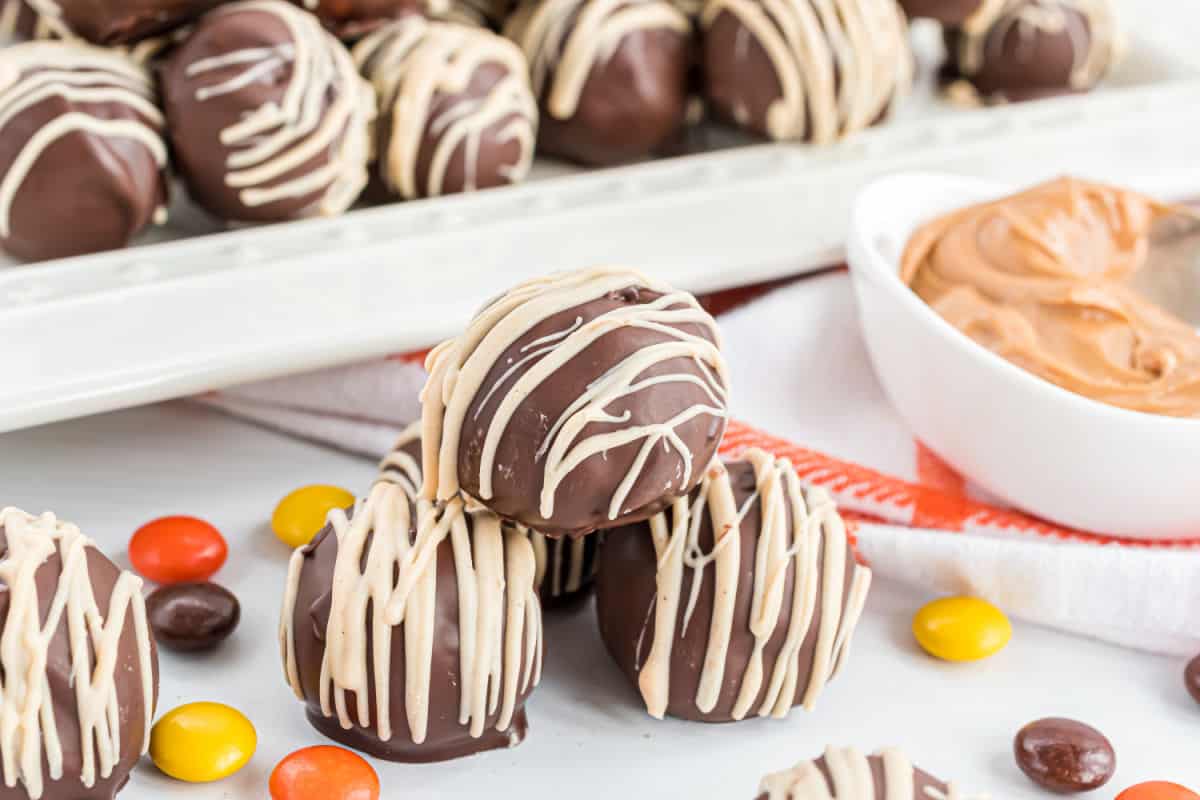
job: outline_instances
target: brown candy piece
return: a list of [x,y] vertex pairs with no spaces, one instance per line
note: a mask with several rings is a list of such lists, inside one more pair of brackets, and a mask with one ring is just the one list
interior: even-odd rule
[[1187,665],[1184,674],[1185,684],[1192,698],[1198,703],[1200,703],[1200,654]]
[[1074,793],[1097,789],[1107,783],[1115,771],[1116,761],[1115,753],[1109,740],[1096,729],[1077,721],[1063,718],[1045,718],[1028,724],[1019,731],[1014,742],[1014,753],[1018,766],[1035,783],[1051,791],[1062,793]]
[[155,590],[146,599],[148,619],[158,644],[177,651],[193,652],[212,649],[229,636],[237,626],[240,619],[240,604],[236,597],[226,589],[212,582],[168,584]]

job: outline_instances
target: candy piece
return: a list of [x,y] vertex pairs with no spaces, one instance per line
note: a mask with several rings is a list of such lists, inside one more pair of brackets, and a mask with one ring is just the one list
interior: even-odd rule
[[282,499],[273,513],[271,524],[275,535],[291,548],[307,545],[325,524],[328,513],[335,509],[346,509],[354,504],[354,495],[342,488],[329,485],[310,485],[295,490]]
[[380,784],[377,774],[367,761],[351,751],[335,746],[313,746],[296,751],[284,758],[275,768],[270,777],[269,788],[271,800],[379,800]]
[[912,629],[917,641],[928,653],[943,660],[959,662],[980,660],[994,655],[1006,646],[1012,635],[1011,623],[999,609],[982,599],[971,597],[948,597],[931,602],[918,611],[913,620]]
[[1094,728],[1073,720],[1061,718],[1045,718],[1028,724],[1019,731],[1014,742],[1014,753],[1019,768],[1033,781],[1044,788],[1061,793],[1083,792],[1099,788],[1109,781],[1115,771],[1116,759],[1111,743],[1104,735]]
[[151,731],[150,754],[156,766],[167,775],[185,782],[200,783],[216,781],[234,774],[248,762],[255,752],[257,739],[254,727],[242,713],[227,705],[211,702],[197,702],[180,706],[164,715]]
[[1200,800],[1200,795],[1179,784],[1165,781],[1149,781],[1132,786],[1117,795],[1116,800]]
[[133,567],[143,576],[160,584],[205,581],[220,569],[227,557],[227,545],[219,531],[207,521],[187,516],[171,516],[157,519],[139,528],[130,540],[129,555]]
[[148,618],[158,644],[180,651],[198,651],[212,649],[232,633],[240,620],[240,606],[236,597],[226,589],[216,584],[207,582],[174,584],[156,589],[146,599]]
[[1186,688],[1196,702],[1200,704],[1200,656],[1198,656],[1190,662],[1185,669],[1184,675]]

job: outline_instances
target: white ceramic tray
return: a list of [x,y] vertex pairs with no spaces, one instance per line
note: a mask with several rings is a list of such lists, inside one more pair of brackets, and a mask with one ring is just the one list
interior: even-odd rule
[[[1103,89],[1091,95],[1002,108],[965,110],[942,105],[929,85],[922,86],[891,123],[824,150],[796,144],[756,144],[581,175],[543,163],[537,179],[523,186],[353,212],[345,217],[175,239],[106,254],[37,265],[0,268],[0,431],[18,428],[432,344],[460,327],[479,300],[533,274],[598,262],[629,262],[697,292],[802,272],[840,259],[850,206],[858,188],[875,176],[919,168],[1021,182],[1065,172],[1183,192],[1200,190],[1194,131],[1200,129],[1200,58],[1193,44],[1200,29],[1200,8],[1170,0],[1126,1],[1131,55]],[[932,58],[936,30],[918,30],[923,60]],[[183,213],[177,226],[156,235],[177,236],[193,228],[194,215]]]

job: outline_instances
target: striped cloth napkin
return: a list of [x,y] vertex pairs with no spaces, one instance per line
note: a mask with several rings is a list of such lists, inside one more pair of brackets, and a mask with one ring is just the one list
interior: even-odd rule
[[[874,376],[859,334],[850,283],[843,272],[832,272],[774,289],[720,315],[732,377],[731,403],[735,417],[721,448],[725,456],[756,446],[790,459],[803,480],[830,490],[852,524],[860,557],[871,565],[877,575],[922,587],[929,592],[983,596],[1014,616],[1074,633],[1157,653],[1193,656],[1200,648],[1200,539],[1174,543],[1131,540],[1057,527],[1008,508],[986,495],[913,439],[889,405]],[[377,459],[387,452],[403,426],[419,415],[417,394],[424,379],[420,353],[264,382],[198,398],[202,403],[278,430]],[[715,313],[746,299],[744,295],[710,298]]]

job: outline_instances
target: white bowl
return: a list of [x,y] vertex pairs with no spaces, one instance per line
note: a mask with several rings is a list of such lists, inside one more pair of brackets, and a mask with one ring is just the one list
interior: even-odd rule
[[1174,539],[1200,536],[1200,421],[1145,414],[1104,405],[1067,391],[1012,364],[979,345],[944,320],[899,280],[899,261],[909,237],[920,224],[944,212],[1011,193],[1014,187],[952,176],[907,174],[880,179],[861,192],[853,213],[847,253],[865,339],[879,378],[891,401],[917,437],[960,472],[1013,505],[1055,523],[1090,531],[1146,539]]

